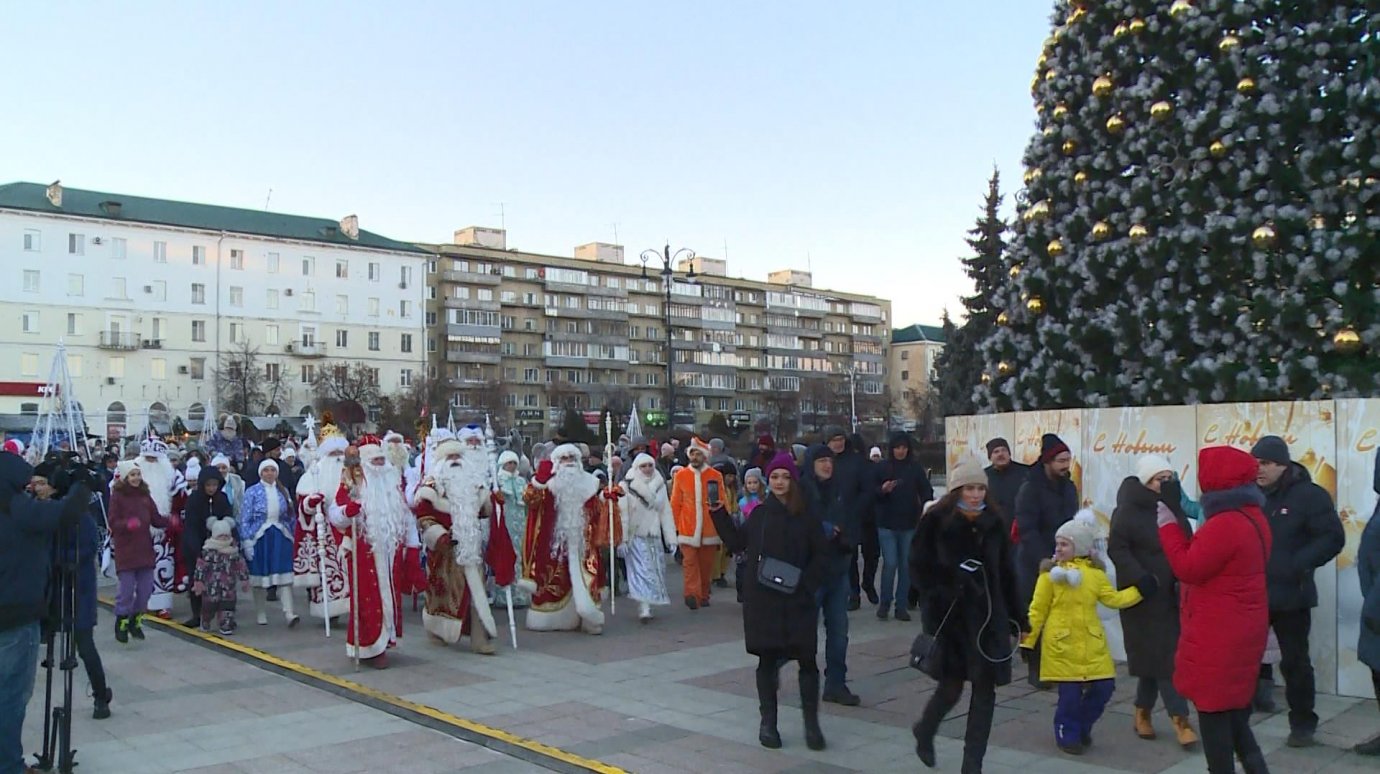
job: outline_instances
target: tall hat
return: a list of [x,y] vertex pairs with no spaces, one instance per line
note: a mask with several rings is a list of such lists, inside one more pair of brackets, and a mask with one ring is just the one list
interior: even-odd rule
[[150,430],[148,437],[140,443],[140,456],[153,456],[166,458],[168,450],[168,445],[158,437],[154,431]]
[[322,413],[322,425],[318,450],[318,456],[323,457],[333,453],[345,451],[349,444],[345,436],[333,422],[333,415],[329,410]]
[[376,435],[370,434],[366,434],[357,439],[357,445],[361,460],[372,459],[384,454],[383,445],[382,441]]
[[458,430],[456,435],[462,444],[478,443],[482,445],[484,438],[484,431],[481,425],[472,423],[466,425]]

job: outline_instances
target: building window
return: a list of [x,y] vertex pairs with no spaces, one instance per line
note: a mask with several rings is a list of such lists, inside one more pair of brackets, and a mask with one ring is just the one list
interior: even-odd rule
[[408,333],[403,333],[401,336],[400,348],[403,353],[412,353],[412,334]]
[[23,250],[31,252],[41,252],[41,231],[34,229],[25,229],[23,236]]
[[22,331],[25,333],[39,333],[40,321],[40,312],[37,310],[25,310],[22,314]]
[[315,381],[315,367],[311,364],[303,364],[300,368],[300,383],[310,385]]
[[229,305],[232,307],[243,307],[243,288],[232,286],[229,290]]
[[904,361],[909,359],[909,350],[902,350],[900,354],[900,360]]
[[435,285],[427,285],[427,296],[429,300],[436,300],[437,296],[437,289]]
[[276,289],[268,289],[266,292],[266,307],[269,309],[279,309],[279,291]]
[[348,279],[349,274],[348,265],[348,260],[337,260],[335,264],[335,276],[339,279]]
[[494,301],[493,290],[486,288],[482,288],[477,291],[477,299],[480,301]]
[[193,342],[206,342],[206,323],[202,320],[192,320],[192,332],[191,336]]
[[153,261],[156,263],[167,263],[167,243],[164,241],[155,241],[153,244]]
[[435,326],[437,323],[437,313],[433,311],[429,311],[425,313],[425,324],[428,326]]
[[300,330],[301,344],[304,347],[314,347],[316,343],[316,328],[313,326],[301,326]]
[[314,291],[304,291],[299,295],[300,303],[300,311],[311,312],[315,312],[315,295]]
[[205,303],[205,285],[200,283],[193,283],[191,286],[191,303],[195,304],[204,305]]
[[279,326],[275,324],[270,324],[265,326],[265,344],[275,346],[279,344]]
[[368,265],[368,279],[371,281],[376,282],[380,281],[381,275],[381,268],[379,262],[370,262]]
[[126,281],[125,277],[114,277],[109,280],[109,293],[108,298],[123,300],[128,300]]
[[113,357],[108,360],[108,366],[109,376],[116,378],[123,378],[125,375],[125,357]]
[[189,375],[192,380],[204,380],[205,376],[205,368],[206,358],[190,358],[189,363]]
[[69,233],[69,254],[78,255],[84,255],[85,242],[85,238],[84,234],[76,233]]
[[229,339],[232,344],[242,343],[244,339],[244,324],[232,322],[229,326]]
[[375,297],[370,297],[367,302],[368,315],[371,317],[379,317],[380,300]]
[[452,297],[459,300],[466,300],[470,299],[471,292],[469,287],[461,286],[457,286],[453,288]]
[[400,300],[399,305],[399,316],[405,318],[410,318],[412,314],[411,302],[407,300]]
[[380,333],[375,331],[376,332],[369,332],[367,339],[369,351],[380,351]]
[[280,257],[278,252],[270,252],[266,254],[266,265],[267,273],[274,274],[278,273],[280,269]]
[[127,239],[117,237],[110,240],[111,249],[110,253],[112,259],[125,259],[127,256]]
[[412,369],[405,368],[400,370],[400,378],[399,382],[401,387],[405,388],[410,387],[412,383],[413,373]]
[[314,276],[315,268],[315,261],[314,257],[308,256],[304,256],[301,261],[302,271],[302,276],[307,277]]
[[265,363],[265,379],[271,383],[278,382],[281,378],[281,364],[275,362]]
[[40,272],[37,270],[23,270],[23,288],[25,292],[36,293],[40,291]]
[[74,313],[67,313],[67,334],[72,336],[81,335],[81,315]]
[[192,246],[192,265],[204,265],[206,262],[206,248],[203,246]]
[[166,373],[166,359],[162,358],[152,358],[150,364],[150,378],[154,380],[164,380],[167,378]]
[[35,353],[21,353],[21,375],[26,376],[37,376],[38,368],[38,355]]
[[399,287],[402,289],[406,289],[411,285],[412,275],[411,266],[402,266],[400,269],[400,280]]
[[902,370],[900,375],[901,381],[908,381],[910,377],[909,376],[909,370]]
[[433,353],[437,352],[438,348],[437,342],[434,337],[428,337],[427,342],[427,350],[429,353]]
[[68,354],[67,358],[68,369],[71,377],[80,378],[83,374],[83,361],[81,355]]
[[336,331],[335,344],[338,349],[346,349],[348,346],[348,330],[340,329]]

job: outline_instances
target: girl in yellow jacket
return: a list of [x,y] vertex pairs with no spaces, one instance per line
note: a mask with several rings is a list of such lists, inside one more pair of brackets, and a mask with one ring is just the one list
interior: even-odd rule
[[1077,518],[1062,525],[1057,532],[1054,558],[1043,562],[1029,611],[1030,633],[1020,642],[1023,649],[1041,648],[1039,663],[1041,682],[1057,683],[1059,695],[1054,721],[1055,738],[1059,748],[1067,754],[1080,755],[1092,744],[1091,730],[1113,694],[1115,671],[1097,609],[1098,603],[1117,610],[1133,606],[1154,592],[1156,581],[1151,574],[1131,587],[1118,592],[1107,576],[1101,562],[1090,556],[1096,536],[1091,523]]

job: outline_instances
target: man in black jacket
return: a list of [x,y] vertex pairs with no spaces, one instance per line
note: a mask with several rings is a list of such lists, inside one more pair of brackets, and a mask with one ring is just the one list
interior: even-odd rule
[[33,476],[33,468],[15,454],[0,453],[0,771],[25,771],[21,737],[26,708],[33,689],[40,641],[40,620],[47,610],[46,597],[54,538],[60,527],[74,529],[83,511],[91,501],[91,490],[86,482],[73,483],[64,499],[56,502],[36,500],[23,492]]
[[1006,525],[1008,533],[1015,518],[1015,507],[1017,496],[1021,487],[1030,476],[1030,468],[1012,459],[1010,446],[1006,439],[998,437],[990,440],[985,446],[991,464],[985,469],[989,490],[1001,509],[1001,515]]
[[854,556],[860,529],[859,513],[845,496],[847,483],[838,477],[834,452],[826,445],[816,445],[807,452],[806,468],[801,477],[801,491],[810,512],[822,524],[830,546],[835,552],[830,561],[819,591],[819,601],[826,634],[825,648],[826,654],[825,681],[822,700],[849,706],[857,706],[861,701],[846,685],[846,657],[849,627],[847,608],[849,594],[847,565]]
[[[869,599],[875,602],[877,593],[872,589],[877,557],[875,520],[868,518],[871,502],[869,481],[870,465],[861,452],[841,427],[827,427],[825,434],[826,445],[834,457],[833,468],[833,480],[857,527],[856,539],[852,541],[853,558],[848,567],[849,594],[848,611],[859,610],[861,589],[856,557],[861,547],[865,564],[864,573]],[[871,540],[868,536],[867,524],[871,525]]]
[[876,614],[880,620],[886,620],[894,599],[896,620],[911,621],[907,608],[911,587],[909,565],[910,546],[924,505],[935,497],[924,466],[916,459],[911,438],[907,433],[897,432],[890,437],[888,457],[874,467],[872,494],[877,504],[875,511],[882,558],[880,597]]
[[[1263,436],[1251,450],[1260,465],[1257,481],[1266,495],[1265,512],[1270,524],[1273,545],[1267,567],[1270,622],[1279,643],[1291,732],[1286,743],[1291,747],[1313,747],[1318,718],[1315,712],[1315,680],[1309,652],[1311,609],[1319,604],[1314,573],[1340,553],[1345,543],[1345,532],[1329,494],[1312,481],[1306,469],[1291,460],[1286,442],[1280,436]],[[1273,676],[1270,665],[1261,665],[1261,690],[1269,691]]]
[[[1017,576],[1024,604],[1028,606],[1033,596],[1041,562],[1053,555],[1057,530],[1077,513],[1079,502],[1077,490],[1071,479],[1072,456],[1069,448],[1055,433],[1042,436],[1040,464],[1020,487],[1015,504],[1015,524],[1019,539],[1017,554]],[[1048,686],[1038,680],[1040,647],[1031,650],[1029,684],[1042,689]]]

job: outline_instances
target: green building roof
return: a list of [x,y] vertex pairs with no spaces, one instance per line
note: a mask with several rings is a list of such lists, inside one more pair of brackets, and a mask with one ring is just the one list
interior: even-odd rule
[[393,240],[361,229],[356,240],[341,233],[339,222],[334,220],[263,211],[91,191],[62,187],[61,207],[53,205],[46,195],[48,185],[24,182],[0,184],[0,209],[23,210],[47,214],[94,218],[115,222],[141,223],[323,243],[346,248],[354,247],[415,253],[426,252],[415,245]]
[[893,329],[891,344],[919,343],[923,342],[945,344],[945,339],[942,327],[929,325],[914,324],[906,327]]

